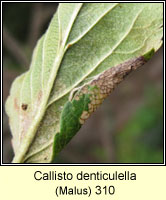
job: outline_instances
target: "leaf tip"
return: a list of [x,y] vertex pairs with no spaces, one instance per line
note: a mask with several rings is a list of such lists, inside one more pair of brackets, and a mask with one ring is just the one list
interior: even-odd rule
[[154,55],[155,51],[155,49],[153,48],[145,54],[143,56],[145,60],[146,61],[147,61]]

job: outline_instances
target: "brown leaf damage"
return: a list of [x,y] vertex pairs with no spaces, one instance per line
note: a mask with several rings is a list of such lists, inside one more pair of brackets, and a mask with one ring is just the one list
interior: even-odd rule
[[[83,112],[80,118],[80,124],[84,124],[85,120],[88,119],[92,112],[94,112],[97,108],[103,101],[115,88],[121,81],[123,81],[126,76],[134,70],[143,65],[146,61],[144,57],[142,56],[137,58],[129,60],[123,63],[109,69],[105,71],[97,77],[97,78],[87,85],[86,85],[75,95],[74,99],[78,100],[81,95],[86,94],[90,94],[90,99],[91,101],[88,106],[89,108],[88,112],[86,111]],[[95,88],[91,90],[88,89],[90,85],[91,87]]]
[[25,110],[23,111],[27,110],[28,106],[27,104],[22,104],[21,108],[22,106],[22,110]]
[[42,91],[40,90],[38,94],[34,103],[32,104],[28,104],[30,105],[23,103],[21,105],[22,110],[20,114],[21,116],[21,131],[20,140],[24,140],[23,139],[25,136],[27,131],[31,125],[34,119],[34,118],[39,110],[42,99]]
[[19,107],[17,98],[14,98],[14,107],[17,112],[19,112]]

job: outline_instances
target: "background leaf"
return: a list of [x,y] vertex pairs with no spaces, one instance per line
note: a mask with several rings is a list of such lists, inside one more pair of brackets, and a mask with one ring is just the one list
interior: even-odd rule
[[68,100],[70,92],[76,87],[81,86],[86,82],[94,79],[95,76],[100,74],[112,67],[131,59],[145,54],[152,49],[156,50],[161,46],[162,30],[162,3],[152,4],[137,3],[127,4],[128,3],[118,4],[109,3],[93,4],[84,3],[86,4],[61,4],[57,12],[53,18],[49,27],[44,36],[40,39],[34,52],[30,70],[22,76],[16,80],[12,87],[10,96],[7,102],[7,112],[11,119],[10,124],[13,135],[13,144],[16,155],[14,162],[50,162],[52,158],[52,151],[54,135],[60,131],[60,118],[64,105]]

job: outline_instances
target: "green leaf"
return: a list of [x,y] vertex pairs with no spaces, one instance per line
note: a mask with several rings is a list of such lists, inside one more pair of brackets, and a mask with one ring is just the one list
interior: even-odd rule
[[11,130],[13,137],[12,142],[15,155],[12,163],[49,163],[55,157],[77,132],[81,126],[91,114],[113,90],[117,84],[121,82],[126,76],[129,73],[146,62],[158,50],[162,43],[163,3],[61,3],[46,32],[38,42],[33,53],[30,69],[14,81],[8,98],[6,104],[6,111],[9,117]]

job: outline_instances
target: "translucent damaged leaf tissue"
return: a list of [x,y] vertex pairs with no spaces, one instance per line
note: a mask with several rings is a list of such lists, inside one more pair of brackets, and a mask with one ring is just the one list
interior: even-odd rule
[[116,86],[119,83],[132,71],[141,66],[150,59],[154,52],[158,50],[162,43],[163,3],[60,3],[57,11],[51,21],[46,32],[39,40],[34,50],[31,63],[30,68],[27,72],[16,78],[12,85],[9,96],[6,103],[6,111],[9,117],[10,126],[13,138],[12,143],[15,155],[13,163],[50,163],[54,158],[64,147],[78,131],[82,125]]

